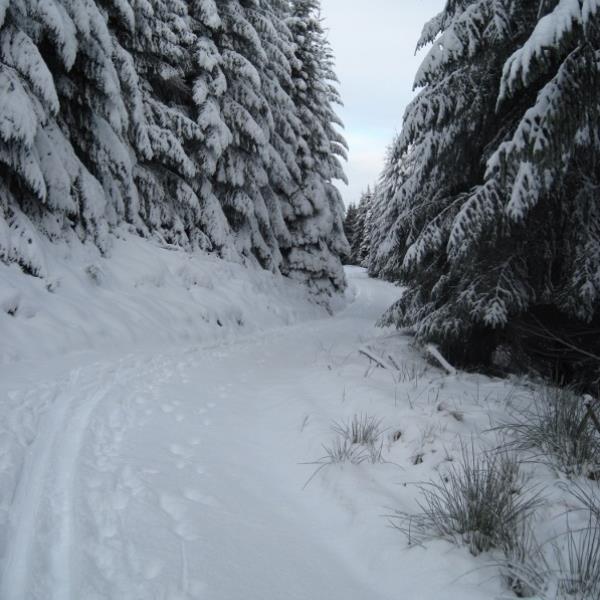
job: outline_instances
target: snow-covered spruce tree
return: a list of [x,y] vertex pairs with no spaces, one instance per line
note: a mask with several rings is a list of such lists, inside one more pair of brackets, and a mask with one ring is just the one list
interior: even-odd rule
[[344,221],[344,232],[349,244],[350,251],[344,258],[345,263],[352,265],[354,264],[354,260],[351,249],[352,249],[354,238],[357,232],[357,208],[354,204],[350,204],[347,209]]
[[296,158],[301,141],[302,125],[292,98],[294,83],[292,77],[292,66],[296,60],[292,34],[287,23],[290,12],[290,3],[286,0],[263,0],[260,11],[256,10],[252,12],[253,22],[262,42],[267,59],[261,72],[262,89],[271,112],[268,159],[266,165],[270,186],[263,188],[263,195],[268,208],[273,231],[278,241],[280,249],[285,252],[294,243],[284,215],[290,213],[290,198],[294,195],[301,177],[301,172]]
[[403,182],[407,179],[410,162],[410,154],[408,150],[403,149],[397,137],[388,149],[384,168],[374,194],[371,220],[373,225],[368,262],[369,275],[373,277],[380,277],[395,280],[401,263],[402,253],[397,251],[396,247],[401,247],[398,238],[405,231],[400,226],[405,223],[398,220],[401,208],[399,189]]
[[374,268],[374,258],[376,254],[376,250],[380,248],[381,241],[385,236],[387,232],[380,229],[380,223],[384,222],[383,213],[387,207],[384,201],[384,195],[379,188],[383,184],[383,180],[375,186],[370,199],[368,211],[365,224],[365,231],[361,248],[361,266],[369,270],[369,274],[373,277],[378,277],[379,275]]
[[[568,0],[536,2],[521,0],[449,0],[444,11],[426,26],[419,45],[434,44],[417,75],[416,86],[424,88],[407,110],[404,128],[391,153],[381,187],[387,206],[379,217],[386,232],[371,262],[372,270],[409,286],[402,298],[386,315],[382,322],[414,327],[419,339],[439,342],[457,359],[484,361],[499,343],[516,343],[516,325],[532,318],[549,338],[563,337],[563,329],[583,329],[598,317],[598,295],[600,291],[600,218],[598,204],[600,185],[600,30],[600,2],[596,0]],[[580,337],[578,344],[594,343],[588,338]]]
[[360,227],[360,240],[355,240],[353,246],[353,251],[357,265],[364,266],[369,254],[373,226],[372,218],[373,194],[369,186],[366,192],[363,193],[358,207],[357,226]]
[[[272,124],[271,108],[263,91],[264,73],[268,59],[259,35],[252,21],[261,11],[258,3],[231,0],[217,4],[205,1],[192,4],[192,15],[197,25],[204,19],[204,31],[200,30],[197,59],[204,70],[194,81],[194,100],[198,114],[197,120],[208,143],[198,146],[198,156],[207,173],[206,187],[219,199],[234,239],[235,252],[246,261],[257,261],[265,268],[277,270],[281,261],[278,244],[265,198],[271,199],[267,190],[270,185],[267,165],[273,153],[270,143]],[[261,13],[260,18],[269,19]]]
[[[74,229],[81,238],[90,237],[103,249],[108,245],[107,226],[116,212],[135,211],[136,195],[132,180],[125,131],[128,116],[112,60],[113,46],[105,18],[93,0],[48,0],[43,2],[24,0],[20,2],[2,3],[0,10],[0,191],[0,260],[19,263],[26,272],[43,276],[46,270],[40,235],[54,238],[65,237]],[[103,161],[111,166],[102,173],[99,166]]]
[[180,0],[157,0],[151,3],[127,1],[104,0],[115,39],[115,61],[130,114],[129,136],[137,158],[134,170],[137,188],[139,192],[141,229],[161,237],[165,242],[179,246],[221,250],[226,243],[226,223],[215,199],[203,185],[202,168],[194,159],[194,149],[203,142],[203,133],[195,118],[195,111],[189,79],[203,69],[195,60],[199,40],[192,29],[187,3]]
[[335,126],[343,126],[333,108],[340,103],[331,51],[320,19],[320,3],[316,0],[292,0],[292,15],[288,21],[296,48],[293,66],[293,87],[291,94],[301,125],[297,156],[300,175],[284,216],[292,236],[291,247],[284,250],[284,263],[281,269],[292,278],[307,282],[317,295],[331,295],[344,287],[345,279],[339,256],[349,252],[343,229],[344,208],[339,192],[333,182],[346,179],[338,158],[346,155],[346,142]]
[[331,183],[333,176],[344,176],[334,156],[341,148],[331,104],[337,94],[332,84],[331,57],[320,29],[310,38],[311,61],[302,64],[291,28],[292,5],[284,0],[156,0],[148,3],[134,0],[25,0],[0,3],[0,252],[0,261],[19,263],[28,273],[45,274],[41,238],[64,238],[74,233],[107,249],[112,229],[126,222],[135,232],[184,248],[199,247],[303,279],[314,290],[328,296],[344,284],[339,255],[345,248],[339,198]]
[[356,207],[354,230],[352,237],[349,241],[352,260],[352,265],[360,265],[361,261],[360,256],[360,252],[364,239],[364,235],[366,211],[366,199],[369,192],[363,192]]

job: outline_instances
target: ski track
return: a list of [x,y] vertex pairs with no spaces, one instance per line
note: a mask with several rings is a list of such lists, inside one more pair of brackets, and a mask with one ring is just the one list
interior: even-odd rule
[[352,271],[356,295],[354,303],[333,318],[295,325],[217,346],[172,349],[160,355],[133,355],[81,365],[63,378],[28,387],[17,379],[3,386],[12,420],[0,432],[11,441],[0,455],[0,483],[14,494],[0,496],[0,558],[3,564],[0,597],[4,600],[315,600],[374,600],[396,597],[379,592],[365,570],[355,569],[337,538],[348,525],[341,509],[340,520],[317,518],[302,488],[312,470],[299,463],[313,459],[297,441],[319,411],[335,410],[346,388],[336,365],[343,370],[344,354],[355,350],[363,340],[376,335],[372,323],[398,294],[394,287],[367,279],[362,271]]

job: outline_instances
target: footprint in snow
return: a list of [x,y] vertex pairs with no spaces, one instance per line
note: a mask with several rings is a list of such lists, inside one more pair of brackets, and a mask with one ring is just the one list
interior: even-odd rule
[[194,452],[178,444],[171,444],[169,447],[171,454],[178,458],[175,465],[178,470],[182,470],[187,467],[189,463],[189,459],[193,458]]
[[184,518],[187,508],[187,504],[184,498],[174,496],[167,494],[163,494],[160,498],[160,506],[172,519],[179,521]]
[[186,541],[191,542],[195,541],[199,539],[199,535],[195,531],[194,525],[190,522],[182,522],[178,523],[174,530],[176,534]]
[[198,503],[202,504],[206,506],[216,506],[217,502],[215,498],[211,496],[203,494],[203,493],[196,489],[187,488],[184,492],[184,497],[189,500]]
[[199,537],[196,530],[196,522],[187,516],[188,510],[188,502],[185,498],[166,494],[160,496],[160,505],[164,512],[175,522],[174,531],[177,535],[186,541],[195,541]]
[[193,456],[193,452],[178,444],[171,444],[169,447],[171,453],[176,456],[184,458],[190,458]]

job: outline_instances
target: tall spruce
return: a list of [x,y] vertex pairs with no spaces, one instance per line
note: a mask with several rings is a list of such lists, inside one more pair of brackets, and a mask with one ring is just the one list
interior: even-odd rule
[[338,157],[345,158],[347,145],[338,129],[342,124],[334,109],[335,105],[341,103],[336,86],[337,81],[333,67],[333,58],[320,18],[320,4],[318,0],[292,0],[292,15],[288,20],[295,47],[295,59],[292,72],[293,81],[292,100],[297,109],[300,122],[300,135],[296,158],[299,169],[299,176],[285,216],[292,238],[291,247],[284,252],[285,260],[283,268],[290,277],[307,282],[316,295],[331,295],[345,286],[345,277],[339,256],[349,252],[343,228],[344,207],[340,194],[334,184],[335,180],[347,181]]
[[18,263],[31,274],[45,275],[44,240],[76,237],[94,242],[105,252],[116,228],[126,226],[132,232],[183,248],[200,248],[301,279],[315,292],[329,296],[345,285],[339,256],[346,250],[341,203],[332,180],[345,177],[336,156],[344,154],[344,142],[334,125],[339,122],[332,107],[338,99],[331,56],[314,1],[301,8],[284,0],[157,0],[150,3],[131,0],[24,0],[0,4],[0,223],[0,261]]
[[195,185],[200,170],[192,155],[192,148],[202,140],[202,132],[191,111],[190,92],[186,79],[192,66],[192,53],[196,39],[192,31],[186,3],[181,0],[157,0],[151,4],[130,1],[110,3],[106,10],[113,16],[109,24],[118,43],[115,59],[130,114],[130,140],[136,156],[134,171],[140,205],[139,214],[145,230],[159,236],[167,243],[185,247],[211,248],[211,243],[204,232],[211,224],[202,221],[202,200]]
[[52,0],[42,3],[32,0],[4,4],[0,9],[0,175],[0,260],[17,263],[27,272],[40,276],[47,274],[42,238],[56,239],[76,235],[83,239],[91,238],[104,250],[108,245],[107,227],[128,210],[135,210],[136,200],[126,139],[128,116],[118,78],[112,59],[113,43],[104,15],[92,0],[78,2]]
[[358,232],[357,223],[357,216],[358,212],[357,208],[354,204],[350,204],[347,208],[344,223],[344,232],[349,244],[349,251],[344,257],[344,262],[351,265],[355,264],[353,255],[352,253],[353,241]]
[[272,108],[265,91],[266,72],[268,57],[256,26],[268,18],[259,2],[241,2],[229,0],[218,5],[220,26],[211,36],[211,41],[218,49],[218,66],[223,87],[216,97],[216,110],[228,135],[215,158],[212,187],[222,206],[234,236],[237,253],[247,261],[257,260],[265,269],[278,270],[281,260],[277,241],[272,228],[269,211],[263,194],[270,187],[268,166],[273,154],[270,142],[273,128]]
[[[600,28],[600,3],[596,0],[565,0],[533,3],[525,0],[449,0],[443,12],[426,25],[418,47],[433,44],[417,75],[415,86],[423,88],[407,110],[402,133],[394,144],[378,191],[379,228],[385,231],[371,252],[370,271],[407,285],[406,292],[384,317],[383,323],[414,327],[419,339],[438,342],[457,359],[484,360],[498,344],[516,341],[516,324],[533,318],[548,336],[558,338],[566,326],[581,329],[598,318],[600,283],[600,216],[598,206],[600,183]],[[582,346],[594,340],[579,338]]]
[[363,193],[358,207],[357,225],[360,229],[360,238],[355,240],[353,246],[353,251],[355,258],[355,265],[364,266],[368,257],[371,242],[373,225],[372,219],[373,193],[369,186],[366,192]]

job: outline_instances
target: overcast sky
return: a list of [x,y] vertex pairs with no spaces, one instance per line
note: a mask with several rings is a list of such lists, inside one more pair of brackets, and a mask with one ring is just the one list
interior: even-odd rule
[[340,89],[345,106],[338,111],[345,124],[345,134],[350,147],[349,163],[345,167],[351,184],[340,186],[346,203],[357,201],[362,190],[376,181],[381,171],[386,150],[394,135],[401,127],[404,110],[413,96],[412,85],[422,54],[415,58],[414,51],[423,25],[443,8],[446,0],[370,0],[364,3],[353,0],[322,0],[322,14],[336,58],[337,72],[341,84]]

